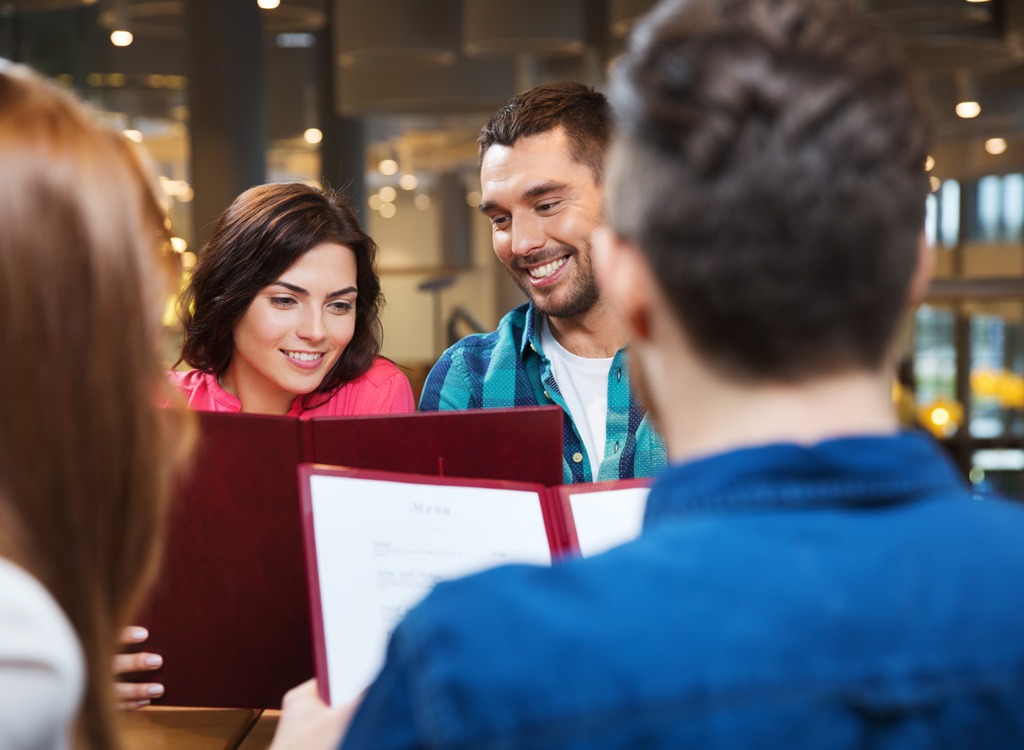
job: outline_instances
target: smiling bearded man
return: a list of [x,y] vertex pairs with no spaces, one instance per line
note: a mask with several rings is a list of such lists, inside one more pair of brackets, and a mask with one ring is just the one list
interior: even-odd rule
[[491,223],[494,252],[530,301],[506,314],[493,333],[470,335],[446,351],[428,376],[420,402],[420,410],[453,410],[558,404],[563,410],[563,473],[565,483],[652,476],[666,465],[665,450],[640,401],[631,393],[626,352],[628,335],[622,322],[601,297],[594,279],[591,255],[591,233],[603,223],[603,168],[610,137],[611,114],[606,97],[581,83],[544,84],[512,98],[480,132],[481,210]]

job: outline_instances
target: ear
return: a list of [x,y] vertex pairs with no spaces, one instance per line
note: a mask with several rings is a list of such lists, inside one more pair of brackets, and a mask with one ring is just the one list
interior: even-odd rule
[[908,287],[906,304],[909,309],[913,309],[923,301],[933,274],[935,265],[935,249],[928,244],[923,230],[919,236],[916,266]]
[[606,225],[595,229],[592,239],[594,255],[595,274],[602,296],[609,305],[627,324],[634,341],[650,340],[652,333],[650,303],[656,291],[652,287],[653,279],[645,257],[637,246],[618,235]]

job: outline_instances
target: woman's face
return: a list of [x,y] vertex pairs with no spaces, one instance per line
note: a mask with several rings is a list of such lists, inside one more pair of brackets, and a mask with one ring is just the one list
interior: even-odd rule
[[355,254],[349,247],[333,243],[323,243],[310,250],[285,271],[277,280],[259,292],[233,330],[234,348],[232,359],[221,380],[223,386],[239,398],[244,412],[286,414],[296,396],[314,391],[338,360],[353,337],[356,317],[357,269]]

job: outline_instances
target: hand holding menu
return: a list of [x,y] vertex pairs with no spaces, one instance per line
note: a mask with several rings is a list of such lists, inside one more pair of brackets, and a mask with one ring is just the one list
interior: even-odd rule
[[316,667],[322,698],[336,704],[351,702],[369,685],[381,667],[389,635],[405,613],[428,593],[435,583],[507,563],[549,564],[568,553],[594,554],[638,536],[647,492],[643,480],[550,488],[530,483],[455,479],[355,470],[304,464],[299,467]]

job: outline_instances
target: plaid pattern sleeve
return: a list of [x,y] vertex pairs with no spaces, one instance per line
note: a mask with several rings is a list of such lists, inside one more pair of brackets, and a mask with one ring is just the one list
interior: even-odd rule
[[551,372],[550,363],[542,352],[533,307],[527,303],[508,313],[493,332],[468,336],[444,352],[429,374],[421,396],[420,409],[424,411],[500,408],[555,404],[563,409],[563,471],[565,483],[599,481],[653,476],[667,464],[663,441],[650,424],[650,419],[630,390],[625,349],[617,352],[609,377],[607,432],[605,451],[597,478],[592,475],[585,448],[572,421],[565,401]]

